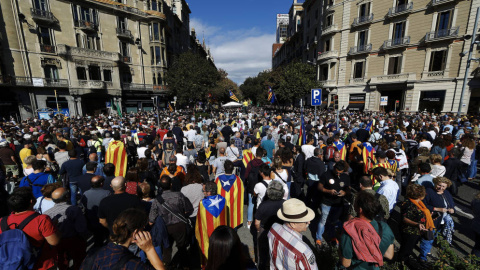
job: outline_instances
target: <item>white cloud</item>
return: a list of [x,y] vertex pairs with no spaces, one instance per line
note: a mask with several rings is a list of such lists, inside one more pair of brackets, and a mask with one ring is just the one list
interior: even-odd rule
[[207,43],[210,47],[211,52],[214,58],[217,68],[225,69],[229,75],[229,78],[238,84],[241,84],[248,77],[256,76],[260,71],[271,68],[271,63],[272,45],[275,39],[275,34],[263,33],[256,28],[246,29],[225,30],[220,27],[210,26],[198,19],[192,18],[190,22],[191,27],[195,28],[198,38],[201,42],[204,34]]

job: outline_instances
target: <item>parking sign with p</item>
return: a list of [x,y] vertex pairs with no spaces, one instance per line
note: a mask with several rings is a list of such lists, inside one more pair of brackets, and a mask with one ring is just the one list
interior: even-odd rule
[[311,106],[318,106],[322,104],[322,90],[320,89],[312,89],[311,92]]

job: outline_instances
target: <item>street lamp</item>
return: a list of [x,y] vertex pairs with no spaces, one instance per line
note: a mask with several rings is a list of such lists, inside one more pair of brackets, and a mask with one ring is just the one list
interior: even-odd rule
[[154,103],[154,105],[156,109],[157,121],[157,125],[159,129],[160,125],[159,116],[158,99],[158,96],[153,96],[155,97],[151,97],[151,98]]

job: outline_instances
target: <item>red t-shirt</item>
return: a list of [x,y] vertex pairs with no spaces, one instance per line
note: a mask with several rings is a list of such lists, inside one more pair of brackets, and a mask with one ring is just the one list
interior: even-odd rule
[[[41,247],[44,242],[46,237],[53,235],[57,230],[55,226],[49,216],[45,215],[40,215],[27,224],[23,231],[27,235],[30,242],[32,246],[37,248]],[[35,265],[34,269],[48,269],[55,266],[55,251],[48,244],[44,244],[40,257]],[[33,211],[28,211],[18,214],[13,213],[9,215],[7,220],[9,225],[10,229],[15,229],[15,224],[19,224],[25,219],[29,216],[35,212]],[[0,229],[0,235],[2,232],[0,227]]]
[[161,141],[162,139],[162,142],[165,135],[168,131],[167,129],[159,129],[157,132],[158,136],[159,135]]

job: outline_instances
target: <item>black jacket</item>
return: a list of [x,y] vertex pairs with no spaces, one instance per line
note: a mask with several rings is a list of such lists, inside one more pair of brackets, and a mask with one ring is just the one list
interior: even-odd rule
[[445,161],[443,165],[445,166],[446,170],[444,177],[448,178],[452,181],[459,181],[459,177],[461,174],[461,168],[463,167],[463,163],[458,159],[453,157],[450,157],[449,159]]
[[294,162],[293,171],[294,179],[297,183],[302,184],[306,183],[305,182],[305,157],[303,154],[299,154],[296,158]]
[[316,157],[311,157],[306,161],[305,166],[307,175],[309,174],[316,175],[318,180],[325,172],[326,170],[325,164],[320,158]]

